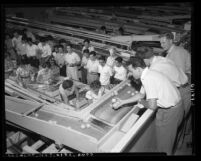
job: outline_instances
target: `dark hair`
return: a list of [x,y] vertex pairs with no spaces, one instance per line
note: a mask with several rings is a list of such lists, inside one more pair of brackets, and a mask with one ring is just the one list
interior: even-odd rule
[[29,39],[25,36],[26,35],[22,36],[22,41],[29,41],[26,39]]
[[15,33],[19,34],[19,31],[18,30],[14,30],[13,35]]
[[95,89],[100,89],[101,88],[101,84],[99,80],[96,80],[92,82],[91,81],[90,88]]
[[27,38],[27,42],[32,42],[33,43],[31,38]]
[[123,60],[122,57],[118,57],[114,59],[119,63],[122,63]]
[[64,43],[66,43],[66,40],[62,39],[60,39],[59,42],[59,44]]
[[63,49],[64,48],[63,45],[57,45],[58,48],[62,48]]
[[89,39],[85,39],[84,42],[85,43],[86,42],[90,43],[90,40]]
[[90,54],[91,55],[96,56],[96,52],[95,51],[91,51]]
[[173,40],[174,38],[174,37],[173,33],[169,32],[167,32],[162,34],[161,33],[160,38],[162,37],[166,37],[166,39]]
[[42,37],[38,40],[40,40],[40,42],[46,42],[46,38],[44,37]]
[[73,86],[73,81],[71,80],[64,80],[62,84],[62,87],[65,89],[67,89]]
[[105,26],[101,26],[100,29],[102,30],[106,30],[106,27]]
[[43,67],[41,68],[46,68],[48,65],[46,62],[41,65]]
[[154,56],[153,49],[150,47],[145,46],[143,47],[138,47],[136,53],[136,57],[139,57],[143,59],[148,59]]
[[99,59],[99,60],[103,60],[105,63],[106,59],[105,56],[101,56]]
[[25,28],[22,30],[23,32],[27,31],[27,28]]
[[124,29],[121,27],[117,30],[122,34],[124,33]]
[[70,46],[72,49],[72,45],[73,44],[69,43],[65,46]]
[[84,48],[83,53],[89,53],[89,49],[85,49]]
[[146,65],[143,59],[139,57],[131,57],[129,61],[127,62],[127,66],[132,65],[133,69],[134,68],[140,67],[144,69],[146,66]]

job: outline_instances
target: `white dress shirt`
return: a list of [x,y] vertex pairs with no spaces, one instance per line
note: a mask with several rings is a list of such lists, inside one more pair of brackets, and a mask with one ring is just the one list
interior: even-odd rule
[[172,45],[170,49],[167,51],[168,53],[166,57],[170,59],[175,62],[176,65],[184,71],[184,73],[188,73],[191,74],[191,56],[188,51],[183,48],[183,47]]
[[98,73],[99,61],[98,60],[92,61],[90,58],[87,63],[86,68],[90,74],[90,72],[93,72]]
[[184,72],[176,66],[176,64],[171,60],[170,59],[159,56],[154,56],[150,66],[150,69],[155,70],[162,73],[168,77],[175,85],[176,86],[178,87],[186,83],[187,83],[188,79],[188,78]]
[[105,66],[103,67],[100,65],[99,64],[98,70],[100,74],[100,79],[101,85],[109,85],[110,83],[110,77],[113,75],[111,67],[109,67],[109,66],[105,64]]
[[109,56],[107,59],[106,64],[112,68],[114,67],[115,59],[116,57]]
[[145,91],[146,93],[146,99],[157,99],[157,106],[161,107],[162,108],[168,108],[172,106],[175,106],[181,99],[180,93],[178,90],[168,78],[161,73],[147,68],[145,68],[142,73],[141,78],[142,83]]
[[79,63],[80,62],[80,58],[77,53],[73,52],[71,54],[67,53],[66,55],[65,53],[64,59],[66,63],[71,64]]
[[50,45],[46,43],[43,47],[42,43],[39,43],[38,46],[38,48],[42,50],[43,54],[40,56],[43,57],[43,58],[51,55],[52,53],[52,51]]
[[36,52],[38,48],[38,46],[34,44],[31,45],[33,46],[27,45],[27,57],[36,56]]
[[127,71],[124,66],[119,66],[121,67],[114,66],[114,71],[115,73],[114,78],[124,81],[125,79],[126,81]]

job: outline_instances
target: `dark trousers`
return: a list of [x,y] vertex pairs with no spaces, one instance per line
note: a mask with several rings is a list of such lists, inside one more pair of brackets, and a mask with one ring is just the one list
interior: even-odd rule
[[32,66],[38,68],[39,68],[39,61],[34,55],[33,57],[29,57],[28,59],[28,63]]
[[62,65],[64,66],[60,67],[60,76],[62,76],[66,77],[67,76],[66,73],[66,65]]
[[86,84],[87,84],[87,69],[86,69],[83,67],[80,68],[81,74],[81,81]]

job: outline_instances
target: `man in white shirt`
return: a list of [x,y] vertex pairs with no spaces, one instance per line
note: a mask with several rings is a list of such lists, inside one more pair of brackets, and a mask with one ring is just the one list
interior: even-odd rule
[[36,39],[32,32],[25,28],[23,31],[23,32],[26,36],[27,38],[31,38],[32,40],[33,43],[34,41],[35,43]]
[[157,148],[158,152],[166,152],[170,156],[173,152],[173,148],[177,133],[177,129],[181,122],[183,115],[183,108],[181,107],[182,103],[180,94],[178,90],[168,78],[159,72],[149,69],[141,58],[137,57],[131,59],[133,60],[128,63],[128,69],[133,75],[134,79],[141,79],[142,83],[145,93],[138,93],[132,97],[126,100],[119,100],[119,102],[113,104],[113,108],[116,109],[125,104],[133,102],[136,102],[145,97],[145,94],[148,101],[148,108],[157,111],[156,116],[156,130],[157,144]]
[[81,81],[86,84],[87,84],[87,66],[86,68],[87,64],[87,63],[89,59],[89,51],[90,50],[86,49],[83,51],[83,55],[80,68],[81,74]]
[[113,69],[113,68],[115,64],[115,59],[116,57],[114,48],[110,48],[109,51],[110,55],[107,59],[106,64],[109,66]]
[[112,83],[113,84],[118,84],[123,81],[127,79],[127,71],[126,69],[122,64],[123,59],[121,57],[117,57],[115,60],[115,65],[113,69],[114,75],[114,79]]
[[23,36],[21,40],[21,44],[18,45],[19,56],[18,54],[19,58],[19,63],[22,64],[20,63],[25,64],[26,64],[27,56],[26,57],[27,53],[27,41],[25,37]]
[[174,35],[171,33],[166,33],[162,35],[161,36],[160,40],[161,46],[166,52],[167,50],[167,55],[165,56],[175,62],[176,65],[183,70],[183,72],[187,74],[190,79],[191,71],[191,55],[188,53],[189,52],[182,47],[180,46],[175,46],[173,43]]
[[105,88],[109,88],[110,82],[110,80],[113,74],[112,71],[111,67],[109,67],[106,63],[105,57],[103,56],[102,55],[99,59],[99,64],[100,64],[98,68],[99,74],[100,72],[100,76],[99,80],[101,83],[101,85],[107,87]]
[[87,84],[90,84],[94,81],[99,79],[98,72],[99,63],[97,59],[96,58],[96,53],[97,52],[94,51],[90,52],[90,56],[88,61],[86,65],[87,73]]
[[28,42],[27,47],[27,60],[29,65],[30,63],[32,67],[33,66],[37,68],[39,67],[39,59],[37,59],[36,54],[37,54],[38,46],[34,44],[33,43],[31,38],[27,38],[27,44]]
[[47,42],[47,39],[43,37],[43,38],[40,39],[40,44],[39,42],[38,47],[42,52],[42,54],[40,60],[40,64],[42,64],[48,60],[52,53],[52,50],[50,46]]
[[72,44],[68,44],[67,46],[67,50],[68,52],[69,53],[65,54],[64,58],[66,66],[66,73],[68,77],[74,80],[75,80],[79,81],[78,74],[78,65],[80,65],[80,58],[77,53],[73,52],[72,49]]
[[56,63],[60,68],[60,75],[66,77],[66,67],[64,57],[65,55],[63,50],[63,46],[62,45],[58,45],[58,52],[56,53],[55,54],[54,58],[56,62]]
[[87,49],[90,51],[88,52],[94,51],[94,47],[90,45],[90,40],[89,39],[85,39],[84,42],[84,47],[82,49],[82,54],[84,50]]
[[176,65],[173,61],[167,58],[160,56],[155,56],[151,47],[139,47],[137,50],[137,56],[141,57],[144,61],[145,63],[150,69],[155,70],[162,73],[169,78],[176,87],[179,87],[187,83],[188,82],[188,78],[184,72],[179,68]]
[[101,98],[101,96],[105,94],[105,93],[109,91],[102,86],[101,85],[100,81],[98,80],[96,80],[94,81],[90,84],[90,90],[86,92],[86,93],[85,97],[87,98],[89,103],[95,102],[96,101]]
[[[189,52],[187,50],[180,46],[175,46],[173,43],[174,35],[171,33],[165,33],[160,36],[160,40],[161,46],[167,53],[166,57],[174,61],[178,68],[182,69],[184,73],[188,76],[188,83],[181,87],[180,90],[181,94],[182,92],[182,97],[184,101],[185,115],[186,117],[187,115],[191,117],[191,115],[189,115],[189,113],[191,106],[191,89],[190,85],[191,81],[191,56]],[[186,118],[186,120],[191,120],[188,118]],[[189,124],[188,127],[191,126],[191,124]]]

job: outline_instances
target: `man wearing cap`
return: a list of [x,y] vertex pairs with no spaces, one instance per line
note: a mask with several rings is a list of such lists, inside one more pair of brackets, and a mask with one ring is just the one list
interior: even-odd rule
[[81,62],[80,58],[77,53],[73,52],[72,49],[72,44],[68,44],[67,46],[67,50],[68,52],[69,53],[65,54],[64,58],[66,66],[66,72],[67,76],[74,80],[78,80],[77,81],[79,80],[78,75],[78,65],[80,65],[80,60]]

